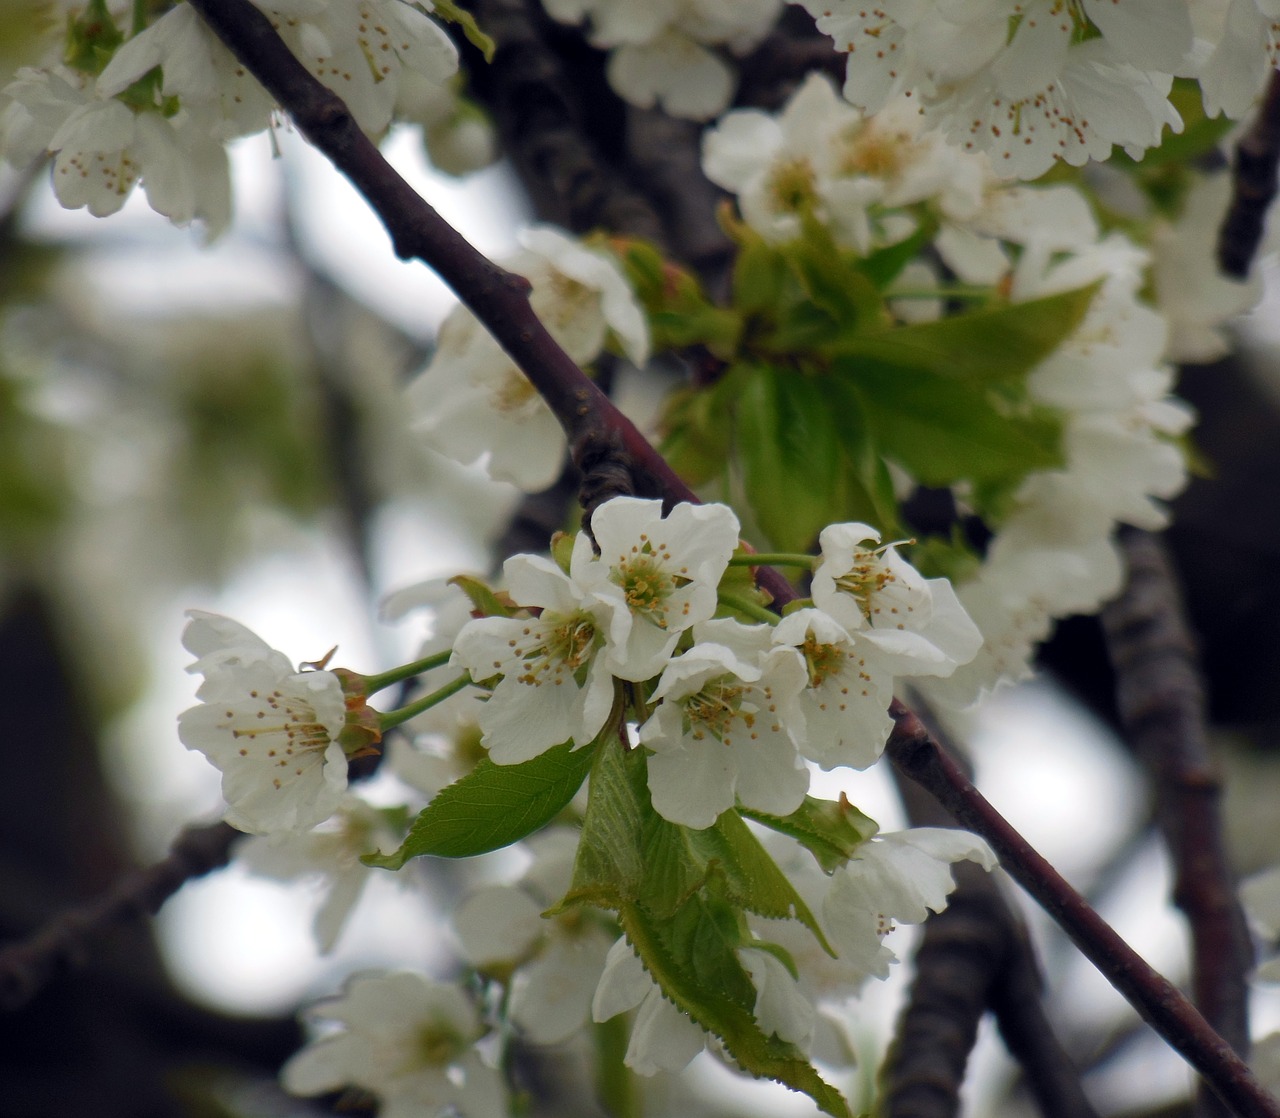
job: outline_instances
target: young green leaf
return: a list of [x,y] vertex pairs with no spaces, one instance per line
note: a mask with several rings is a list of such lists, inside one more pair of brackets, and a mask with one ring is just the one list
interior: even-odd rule
[[812,1098],[821,1110],[835,1118],[852,1118],[847,1103],[837,1090],[825,1082],[798,1049],[773,1035],[766,1037],[753,1016],[754,988],[734,952],[735,943],[724,935],[725,926],[702,900],[695,897],[677,922],[658,921],[635,902],[626,902],[618,907],[618,918],[626,936],[662,992],[697,1023],[721,1039],[726,1050],[744,1071],[757,1077],[773,1079]]
[[615,911],[630,943],[665,996],[723,1042],[726,1050],[750,1074],[774,1079],[809,1095],[827,1114],[848,1118],[849,1110],[841,1095],[821,1079],[799,1050],[774,1036],[765,1037],[754,1017],[755,988],[738,958],[737,949],[756,944],[745,924],[739,893],[759,888],[765,896],[751,902],[775,909],[795,903],[784,898],[760,860],[767,858],[739,819],[700,833],[658,818],[649,799],[644,750],[623,751],[619,742],[609,741],[598,752],[592,770],[591,793],[569,893],[553,912],[584,902]]
[[969,385],[916,369],[897,368],[874,362],[841,357],[833,370],[857,396],[869,427],[885,457],[897,461],[925,485],[946,486],[965,479],[977,482],[1005,482],[1061,464],[1061,419],[1044,409],[997,407],[996,397]]
[[417,817],[400,849],[391,854],[372,854],[362,857],[364,864],[398,870],[411,858],[426,855],[455,858],[470,857],[505,847],[540,829],[566,807],[586,779],[600,740],[575,752],[567,742],[519,765],[499,766],[484,758],[471,773],[443,789]]
[[745,808],[739,809],[742,815],[794,839],[808,849],[826,872],[831,873],[847,862],[859,846],[877,833],[878,825],[852,805],[842,793],[839,801],[828,801],[807,797],[799,809],[786,817],[775,816]]
[[908,372],[917,370],[974,384],[983,384],[1020,379],[1059,347],[1062,341],[1080,325],[1102,281],[1089,286],[1030,301],[983,308],[938,320],[843,337],[834,350],[841,356],[889,366]]
[[821,528],[833,520],[833,510],[840,508],[841,461],[836,416],[820,383],[798,371],[758,367],[744,383],[737,400],[736,450],[743,469],[746,496],[758,523],[771,542],[781,550],[807,550]]

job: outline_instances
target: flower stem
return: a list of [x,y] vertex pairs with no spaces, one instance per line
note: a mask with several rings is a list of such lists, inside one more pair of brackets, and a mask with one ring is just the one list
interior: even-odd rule
[[470,675],[465,673],[452,682],[404,707],[393,711],[381,713],[379,719],[379,726],[383,733],[415,717],[426,710],[438,704],[467,686],[471,683]]
[[452,650],[447,649],[419,660],[389,670],[383,673],[364,677],[367,694],[373,694],[403,680],[444,665],[449,661]]
[[776,553],[761,552],[749,554],[731,556],[729,566],[742,566],[753,567],[765,565],[805,567],[812,569],[816,561],[814,556],[801,553]]
[[744,597],[719,591],[718,598],[720,604],[762,622],[772,625],[777,623],[778,616],[765,607]]

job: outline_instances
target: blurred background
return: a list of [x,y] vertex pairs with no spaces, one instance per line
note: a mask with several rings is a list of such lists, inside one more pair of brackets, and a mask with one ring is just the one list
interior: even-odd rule
[[[152,213],[139,193],[110,220],[62,210],[52,198],[46,172],[0,171],[0,696],[5,714],[0,792],[0,939],[20,938],[164,852],[182,826],[219,815],[219,774],[176,741],[175,719],[195,695],[179,639],[188,607],[232,615],[296,661],[319,659],[336,644],[341,665],[373,672],[410,658],[431,629],[427,611],[381,620],[386,595],[433,577],[492,568],[495,542],[536,515],[517,493],[427,452],[406,428],[400,391],[425,360],[452,297],[424,267],[400,263],[368,209],[327,164],[285,127],[235,147],[236,223],[213,247]],[[300,1044],[297,1005],[333,991],[353,968],[405,965],[447,976],[457,965],[445,912],[462,883],[442,872],[374,881],[333,955],[319,956],[311,937],[315,883],[279,884],[235,866],[188,885],[151,925],[120,926],[22,1013],[0,1017],[0,1115],[255,1115],[319,1113],[274,1088],[274,1068]],[[1240,327],[1240,355],[1217,366],[1185,370],[1182,390],[1203,414],[1197,444],[1208,469],[1179,503],[1171,539],[1204,655],[1227,798],[1230,851],[1241,874],[1280,862],[1280,641],[1280,462],[1276,282],[1263,306]],[[1185,932],[1167,902],[1171,884],[1145,781],[1116,732],[1112,679],[1095,621],[1062,624],[1036,683],[1003,692],[962,726],[981,789],[1158,969],[1185,979]],[[1062,1035],[1103,1113],[1174,1113],[1191,1077],[1037,912],[1027,910]],[[393,163],[481,251],[498,258],[514,249],[517,228],[555,208],[505,161],[458,180],[430,168],[418,129],[402,128],[384,146]],[[690,1113],[812,1113],[807,1103],[736,1080],[701,1056],[701,1102],[664,1087]],[[1016,1071],[992,1036],[982,1038],[965,1102],[971,1114],[1023,1112]],[[890,780],[877,772],[820,774],[819,795],[844,792],[888,831],[906,822]],[[864,1091],[903,994],[899,978],[866,993],[854,1027]],[[1253,1011],[1258,1036],[1280,1026],[1280,1000],[1259,989]],[[479,868],[491,877],[518,873],[518,855]],[[658,372],[652,385],[632,382],[639,401],[665,385]]]

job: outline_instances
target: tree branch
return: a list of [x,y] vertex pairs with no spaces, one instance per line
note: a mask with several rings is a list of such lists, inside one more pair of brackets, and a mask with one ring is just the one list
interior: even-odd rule
[[1280,1104],[1265,1092],[1249,1068],[1177,988],[1147,964],[977,790],[955,761],[938,746],[916,715],[896,699],[890,709],[896,725],[885,751],[902,771],[933,794],[960,823],[988,841],[1008,873],[1052,916],[1094,965],[1152,1027],[1201,1074],[1209,1085],[1240,1118],[1280,1118]]
[[1280,72],[1273,72],[1257,115],[1249,129],[1237,144],[1233,166],[1233,191],[1231,203],[1220,230],[1217,248],[1218,263],[1225,274],[1240,279],[1246,278],[1264,234],[1267,212],[1277,193],[1277,166],[1280,162]]
[[65,910],[29,939],[0,949],[0,1010],[14,1011],[28,1002],[62,967],[81,964],[88,955],[89,944],[107,928],[130,918],[154,912],[187,882],[226,865],[233,841],[242,834],[224,822],[187,828],[177,837],[165,859],[125,877],[97,901]]
[[[530,5],[526,0],[478,0],[474,14],[496,44],[493,62],[475,69],[472,82],[477,94],[489,104],[499,122],[504,151],[510,156],[539,214],[580,234],[599,227],[664,243],[663,222],[654,208],[619,170],[619,152],[604,152],[597,138],[611,134],[615,144],[624,130],[624,106],[605,82],[600,56],[567,29],[550,25],[539,4]],[[574,59],[572,81],[565,62],[548,40],[553,32],[566,44],[575,38],[585,58]],[[581,92],[583,74],[591,61],[596,62],[586,98],[590,100],[590,113]]]
[[[1203,690],[1194,642],[1183,616],[1179,591],[1162,541],[1149,533],[1127,527],[1119,536],[1130,568],[1126,590],[1102,611],[1103,626],[1116,675],[1119,711],[1133,749],[1155,779],[1158,821],[1175,865],[1174,901],[1187,917],[1192,935],[1192,971],[1196,1005],[1215,1028],[1241,1054],[1248,1052],[1247,971],[1252,962],[1252,950],[1225,849],[1220,805],[1221,789],[1206,739]],[[1221,1113],[1212,1100],[1200,1099],[1201,1113]]]
[[[1096,1112],[1082,1089],[1079,1072],[1054,1033],[1042,1006],[1043,985],[1033,948],[1022,919],[1008,903],[998,882],[974,863],[955,863],[956,888],[945,911],[929,917],[915,958],[916,972],[894,1042],[880,1074],[883,1118],[951,1118],[960,1112],[960,1088],[983,1012],[992,1010],[1009,1053],[1022,1065],[1026,1083],[1046,1118],[1096,1118]],[[956,826],[956,821],[937,799],[895,769],[900,796],[913,826]]]
[[[438,272],[522,369],[564,426],[577,461],[588,450],[624,451],[638,469],[639,479],[670,502],[698,499],[637,430],[567,356],[534,315],[528,301],[529,283],[486,260],[421,199],[361,132],[340,98],[321,85],[290,53],[260,11],[247,0],[189,0],[217,34],[290,114],[309,141],[326,155],[368,201],[390,233],[398,257],[420,259]],[[912,713],[895,700],[892,710],[898,723],[888,748],[895,763],[934,794],[961,822],[992,842],[1008,869],[1067,930],[1086,954],[1176,1050],[1182,1053],[1245,1118],[1280,1118],[1280,1105],[1266,1095],[1242,1061],[1171,984],[1146,965],[976,791],[950,758],[941,752]],[[759,580],[779,605],[796,597],[784,578],[762,567]]]

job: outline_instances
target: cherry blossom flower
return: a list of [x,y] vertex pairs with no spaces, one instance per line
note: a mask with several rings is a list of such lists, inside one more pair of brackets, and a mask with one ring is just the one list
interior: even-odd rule
[[818,537],[823,558],[814,573],[812,591],[815,604],[851,632],[857,632],[878,650],[881,665],[899,675],[945,676],[973,658],[982,642],[981,633],[965,613],[947,579],[926,579],[898,555],[893,543],[868,549],[866,543],[880,544],[879,532],[862,523],[828,525]]
[[664,518],[661,501],[619,497],[600,505],[592,515],[591,527],[601,554],[596,559],[585,534],[579,537],[570,563],[571,576],[592,596],[614,609],[626,621],[626,639],[610,647],[607,653],[610,670],[621,679],[640,681],[656,676],[666,664],[680,636],[688,627],[711,618],[717,606],[717,587],[738,542],[739,523],[727,505],[678,503]]
[[461,950],[470,963],[482,968],[514,967],[510,1003],[510,1018],[533,1043],[554,1044],[567,1039],[590,1019],[591,1005],[608,952],[616,936],[596,914],[578,907],[545,919],[541,914],[569,891],[578,835],[564,828],[547,831],[527,841],[534,862],[518,884],[483,887],[466,896],[453,916]]
[[349,980],[342,995],[314,1006],[308,1015],[313,1022],[331,1022],[344,1026],[339,1033],[323,1036],[293,1056],[281,1071],[282,1084],[294,1095],[316,1095],[352,1086],[371,1091],[381,1099],[380,1118],[439,1118],[457,1114],[467,1118],[494,1118],[507,1113],[506,1091],[499,1072],[483,1062],[473,1043],[485,1033],[475,1007],[457,987],[441,984],[413,972],[359,974]]
[[524,618],[477,618],[463,627],[455,642],[451,665],[467,668],[475,682],[501,676],[478,716],[483,744],[498,765],[526,761],[567,740],[581,747],[593,740],[605,723],[614,702],[614,682],[602,652],[607,637],[618,643],[628,618],[607,607],[545,557],[517,554],[506,561],[503,572],[513,598],[525,606],[540,608],[540,616]]
[[364,865],[359,859],[365,854],[394,851],[402,837],[391,829],[384,813],[354,795],[344,796],[330,820],[308,833],[249,838],[236,849],[236,859],[253,874],[284,882],[306,877],[317,881],[325,894],[313,922],[313,934],[321,954],[332,952],[371,875],[383,872]]
[[118,101],[94,95],[83,76],[63,69],[52,71],[23,70],[4,92],[12,99],[0,124],[5,158],[21,166],[46,151],[55,155],[51,180],[59,202],[66,208],[86,207],[95,217],[107,216],[119,211],[140,181],[152,208],[180,226],[199,218],[205,222],[211,237],[221,232],[229,221],[231,204],[229,166],[224,148],[190,112],[167,117],[156,111],[135,111]]
[[795,701],[806,683],[804,662],[795,648],[771,644],[771,626],[746,626],[729,619],[695,625],[693,648],[669,662],[652,696],[658,706],[639,730],[639,741],[655,753],[648,760],[648,781],[654,808],[667,820],[700,830],[709,826],[738,799],[751,808],[783,816],[798,808],[808,788],[809,775],[797,751]]
[[828,770],[844,764],[859,769],[869,767],[880,755],[893,725],[887,711],[893,696],[893,674],[878,663],[879,648],[863,639],[862,633],[850,633],[827,615],[816,609],[802,609],[785,616],[774,629],[773,642],[798,648],[807,666],[808,682],[797,701],[797,708],[804,721],[802,753]]
[[222,773],[222,793],[228,805],[224,819],[240,830],[262,835],[305,831],[328,818],[340,804],[347,785],[347,758],[337,739],[346,722],[345,696],[338,676],[328,671],[295,672],[286,657],[236,621],[214,614],[192,609],[183,638],[184,646],[198,658],[187,670],[205,676],[196,694],[202,702],[179,716],[179,738],[187,748],[201,751]]
[[[470,312],[461,307],[452,312],[441,327],[437,348],[428,366],[407,391],[415,427],[432,449],[467,464],[487,454],[485,466],[491,476],[533,492],[547,488],[560,473],[566,445],[559,423],[529,381]],[[523,251],[503,263],[532,282],[531,306],[555,339],[578,364],[588,364],[599,356],[611,332],[631,360],[640,365],[648,359],[648,331],[642,313],[619,266],[602,252],[586,248],[551,227],[537,227],[522,234]]]
[[444,31],[414,5],[395,0],[327,0],[322,4],[292,0],[254,0],[286,43],[314,76],[341,97],[364,132],[381,135],[390,124],[404,72],[415,72],[437,85],[447,82],[457,70],[457,49]]
[[879,835],[863,844],[846,864],[834,874],[822,909],[822,922],[844,963],[870,976],[885,978],[896,955],[882,942],[895,925],[924,923],[929,913],[945,910],[948,896],[955,887],[950,864],[962,860],[974,861],[990,871],[998,862],[984,840],[965,831],[943,828],[915,828],[905,831]]
[[156,67],[162,67],[161,93],[167,97],[177,97],[183,109],[200,114],[212,136],[224,141],[266,129],[275,101],[235,58],[194,9],[181,3],[120,46],[96,82],[96,93],[103,98],[115,97]]
[[1025,178],[1039,177],[1057,158],[1078,166],[1090,158],[1107,158],[1114,143],[1135,152],[1159,143],[1164,125],[1180,131],[1182,121],[1167,99],[1173,74],[1190,71],[1193,40],[1187,4],[1134,0],[1118,3],[1088,0],[1077,6],[1061,0],[1002,0],[941,6],[888,3],[866,5],[847,0],[801,0],[821,31],[832,36],[837,50],[849,52],[845,97],[868,112],[876,112],[897,94],[911,93],[929,125],[943,129],[968,150],[989,152],[998,175]]
[[972,211],[978,204],[984,179],[990,177],[989,165],[951,145],[937,132],[923,131],[917,107],[905,98],[893,101],[881,112],[869,117],[840,99],[826,76],[812,73],[775,117],[754,109],[730,112],[704,134],[702,164],[708,178],[736,194],[745,221],[770,241],[782,242],[799,236],[802,217],[807,213],[826,223],[838,241],[865,254],[878,244],[900,240],[914,229],[914,221],[885,211],[935,197],[944,213]]

